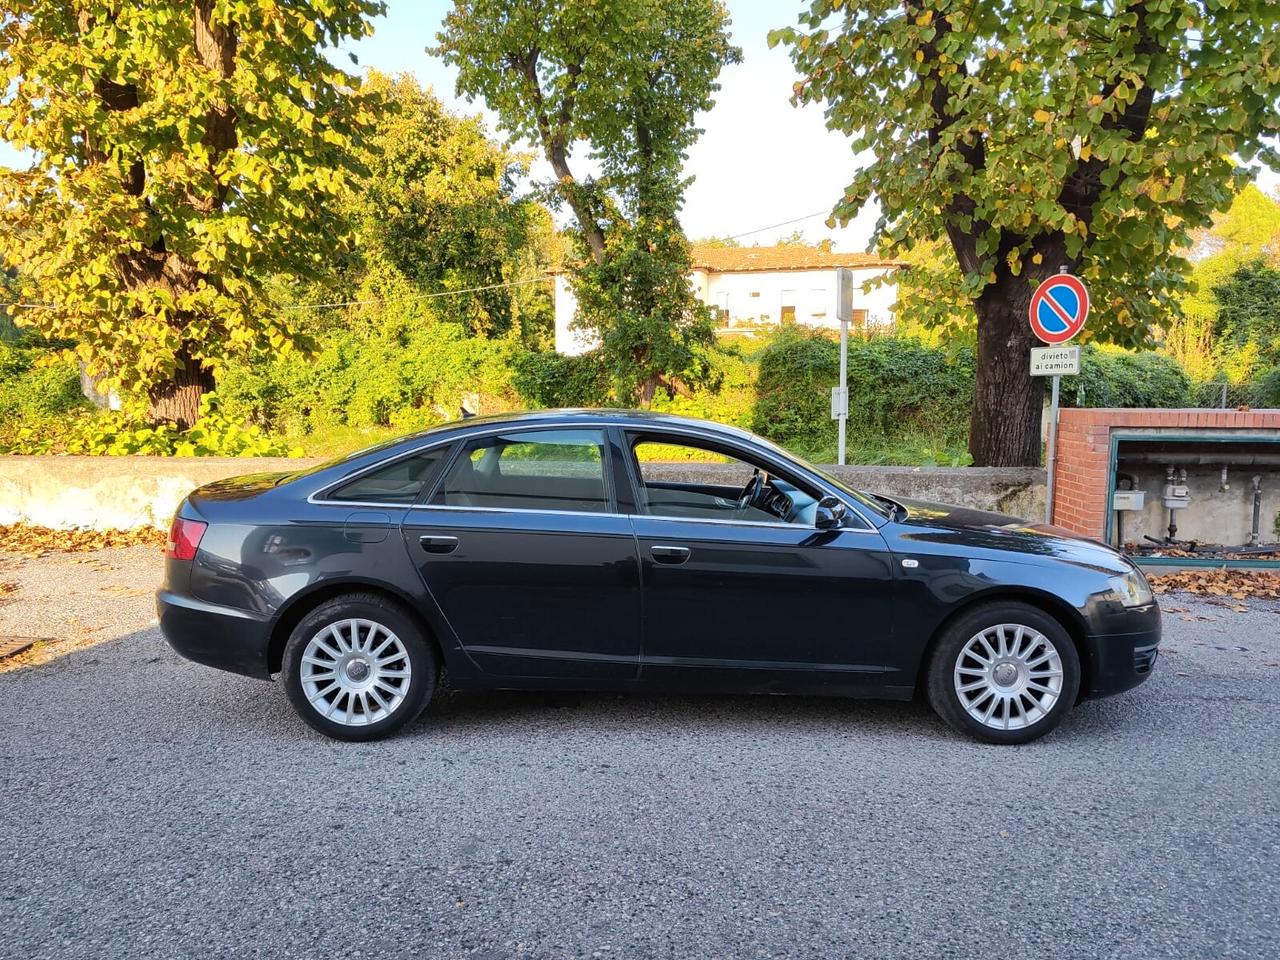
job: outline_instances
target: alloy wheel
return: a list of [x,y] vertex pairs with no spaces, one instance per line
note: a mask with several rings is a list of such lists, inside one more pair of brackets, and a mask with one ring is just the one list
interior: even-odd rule
[[953,675],[955,692],[966,713],[983,726],[995,730],[1019,730],[1033,725],[1049,714],[1061,697],[1063,685],[1063,665],[1058,649],[1044,634],[1027,625],[1006,623],[991,626],[974,635],[963,647],[956,661]]
[[322,717],[345,726],[366,726],[391,716],[406,699],[410,688],[412,669],[406,646],[398,636],[383,624],[367,619],[354,618],[337,621],[323,628],[310,639],[302,654],[300,676],[301,686],[308,703]]

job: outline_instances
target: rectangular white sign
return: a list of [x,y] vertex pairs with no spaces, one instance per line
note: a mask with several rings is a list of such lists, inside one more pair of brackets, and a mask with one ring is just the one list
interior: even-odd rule
[[1039,347],[1031,349],[1031,362],[1030,371],[1032,376],[1077,375],[1080,371],[1080,347],[1075,346],[1067,347]]
[[833,420],[839,419],[842,415],[847,417],[848,409],[848,397],[847,388],[843,388],[839,386],[831,387],[831,415]]

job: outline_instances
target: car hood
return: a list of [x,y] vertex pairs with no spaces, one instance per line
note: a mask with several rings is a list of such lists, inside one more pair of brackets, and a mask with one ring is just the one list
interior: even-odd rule
[[904,538],[926,541],[944,541],[955,545],[1015,552],[1032,557],[1049,557],[1116,572],[1127,572],[1132,565],[1115,550],[1097,541],[1084,538],[1064,528],[1045,523],[1037,523],[1007,515],[960,506],[912,500],[896,500],[907,509],[906,519],[898,519]]

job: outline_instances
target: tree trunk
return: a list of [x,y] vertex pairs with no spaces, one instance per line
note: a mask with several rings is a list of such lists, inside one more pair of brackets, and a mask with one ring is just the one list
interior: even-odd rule
[[183,351],[178,356],[179,366],[171,379],[153,388],[149,394],[148,420],[153,423],[170,422],[183,429],[189,429],[198,417],[201,397],[214,388],[214,378],[212,372],[198,360]]
[[1036,342],[1029,325],[1027,312],[1033,288],[1026,277],[1013,277],[1005,270],[1000,270],[997,282],[988,286],[975,305],[978,316],[977,372],[971,417],[969,448],[975,466],[1037,466],[1041,458],[1041,425],[1043,390],[1041,379],[1030,377],[1030,349]]

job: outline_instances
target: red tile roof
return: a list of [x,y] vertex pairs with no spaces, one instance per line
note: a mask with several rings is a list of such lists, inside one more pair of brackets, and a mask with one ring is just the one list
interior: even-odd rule
[[878,256],[863,253],[827,252],[811,247],[786,245],[760,247],[723,247],[696,245],[691,248],[691,257],[694,269],[720,273],[735,272],[825,270],[841,267],[858,268],[903,266],[900,261],[887,260]]

